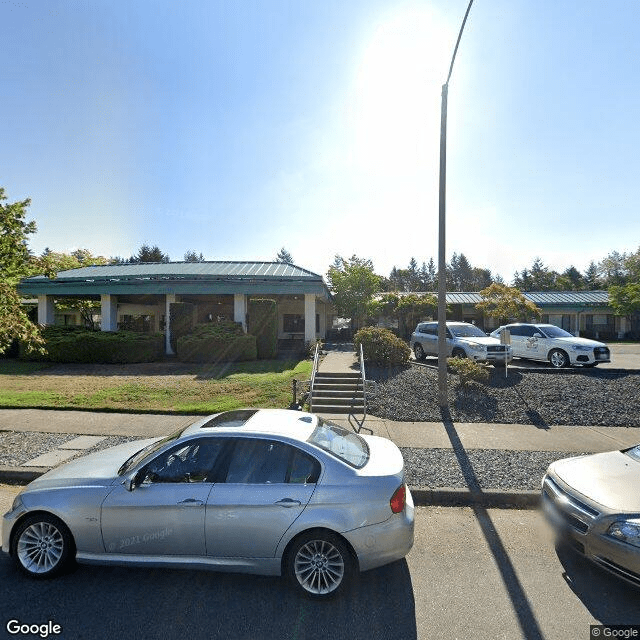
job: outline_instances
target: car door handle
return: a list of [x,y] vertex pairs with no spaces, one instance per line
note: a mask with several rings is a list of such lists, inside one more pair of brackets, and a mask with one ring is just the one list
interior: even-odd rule
[[274,504],[280,505],[278,506],[289,507],[300,506],[301,502],[299,500],[295,500],[290,498],[286,498],[278,501]]
[[188,498],[176,503],[180,505],[191,506],[200,506],[204,504],[205,503],[201,500],[193,498]]

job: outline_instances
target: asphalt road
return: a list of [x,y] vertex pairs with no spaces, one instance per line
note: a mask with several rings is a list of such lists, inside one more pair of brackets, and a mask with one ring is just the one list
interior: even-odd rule
[[[63,634],[49,638],[173,638],[242,640],[269,639],[401,640],[444,638],[559,640],[589,638],[589,624],[640,624],[640,592],[607,575],[566,550],[556,549],[539,512],[531,511],[423,507],[416,510],[416,544],[406,560],[364,574],[347,597],[325,603],[311,602],[288,589],[280,579],[204,572],[80,566],[71,573],[53,581],[36,582],[20,575],[6,556],[0,557],[0,637],[26,637],[7,634],[6,623],[13,618],[27,624],[43,624],[50,620],[62,626]],[[7,509],[18,488],[0,486],[0,512]]]

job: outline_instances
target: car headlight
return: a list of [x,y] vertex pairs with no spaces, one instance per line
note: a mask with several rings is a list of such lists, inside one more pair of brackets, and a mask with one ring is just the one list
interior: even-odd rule
[[23,506],[22,497],[20,493],[19,495],[17,495],[12,504],[11,511],[15,511],[22,506]]
[[608,535],[616,539],[637,547],[640,547],[640,519],[628,519],[614,522],[607,530]]
[[593,347],[583,345],[572,345],[572,350],[577,351],[584,351],[582,352],[591,351]]
[[471,350],[478,352],[482,352],[486,351],[486,347],[480,344],[469,343],[469,346]]

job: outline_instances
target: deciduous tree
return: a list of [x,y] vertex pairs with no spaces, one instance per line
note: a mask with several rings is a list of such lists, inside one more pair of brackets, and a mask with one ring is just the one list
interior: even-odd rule
[[28,275],[31,255],[27,245],[28,236],[36,232],[36,225],[34,221],[26,222],[26,211],[30,204],[30,199],[6,204],[5,189],[0,187],[0,353],[5,352],[15,339],[23,341],[29,350],[41,348],[43,343],[36,325],[31,322],[22,307],[21,302],[16,290],[16,286],[20,279]]
[[525,297],[518,289],[501,284],[494,283],[480,292],[483,301],[476,304],[476,308],[489,317],[496,318],[501,322],[514,321],[523,321],[528,320],[533,317],[538,318],[540,315],[540,309],[532,302]]
[[353,329],[361,327],[367,315],[369,304],[374,295],[380,291],[381,283],[381,278],[375,274],[372,260],[359,258],[354,255],[347,260],[337,254],[334,261],[329,268],[327,275],[327,279],[332,292],[337,310],[342,316],[351,318]]

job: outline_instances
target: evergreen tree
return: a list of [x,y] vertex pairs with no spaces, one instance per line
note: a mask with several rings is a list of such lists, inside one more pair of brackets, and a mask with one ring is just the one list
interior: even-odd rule
[[293,258],[291,254],[283,247],[278,253],[275,261],[277,262],[289,264],[294,264]]
[[189,250],[184,253],[184,262],[194,263],[201,262],[206,262],[202,253],[198,254],[195,251]]
[[168,254],[164,254],[157,245],[151,246],[145,243],[141,246],[136,255],[130,257],[129,262],[134,264],[139,263],[169,263],[170,261]]

